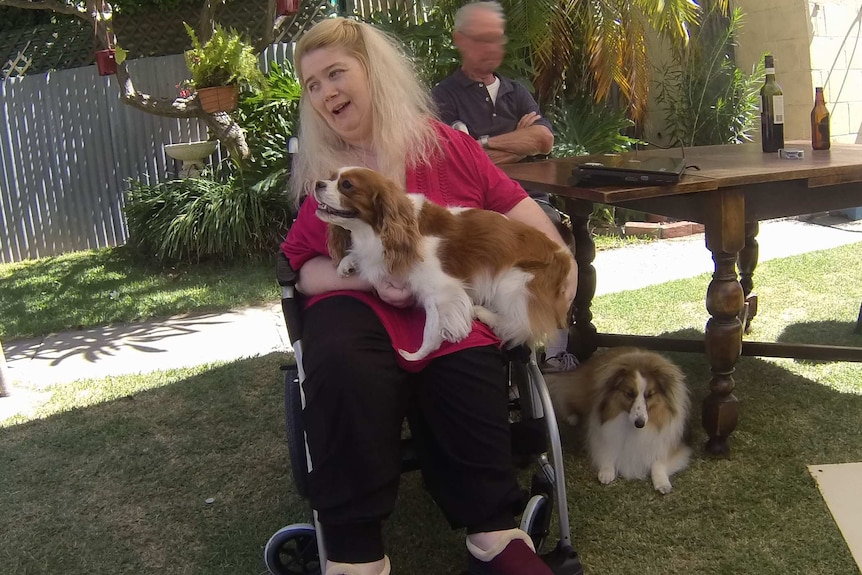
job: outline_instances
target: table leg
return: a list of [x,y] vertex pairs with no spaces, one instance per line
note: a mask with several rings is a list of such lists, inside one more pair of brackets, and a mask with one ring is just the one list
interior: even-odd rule
[[571,220],[573,234],[575,241],[575,259],[578,266],[578,284],[576,296],[570,310],[569,351],[581,360],[588,359],[596,349],[595,338],[597,331],[592,322],[591,304],[596,290],[596,273],[593,263],[595,256],[595,245],[588,226],[593,207],[592,202],[565,198],[566,210]]
[[741,317],[745,334],[750,331],[751,322],[757,313],[757,296],[753,291],[753,274],[758,262],[759,254],[759,245],[756,237],[759,232],[759,222],[751,222],[745,224],[745,241],[743,249],[740,251],[737,263],[745,300],[743,313]]
[[735,366],[741,354],[742,336],[742,324],[739,318],[744,305],[743,289],[738,280],[736,270],[737,259],[745,244],[744,197],[741,193],[731,190],[713,195],[708,202],[705,227],[706,245],[712,254],[715,270],[707,291],[706,307],[711,317],[706,324],[705,342],[706,354],[711,367],[710,392],[702,403],[702,424],[709,437],[705,447],[707,452],[715,456],[729,453],[729,436],[736,427],[738,419],[738,400],[733,394],[735,383],[733,377]]

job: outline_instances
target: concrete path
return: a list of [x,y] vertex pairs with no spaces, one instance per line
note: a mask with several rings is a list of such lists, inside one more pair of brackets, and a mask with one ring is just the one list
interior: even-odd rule
[[[188,315],[163,320],[54,334],[39,339],[4,342],[9,374],[13,385],[11,398],[0,398],[0,419],[27,402],[23,395],[39,393],[52,385],[84,378],[100,378],[110,375],[137,373],[252,357],[290,348],[279,304],[275,302],[270,306],[233,311],[229,313]],[[711,257],[705,247],[703,233],[682,238],[660,240],[647,244],[599,252],[594,263],[597,273],[597,295],[635,289],[713,271]],[[759,234],[760,262],[862,241],[862,221],[850,221],[845,218],[821,217],[812,221],[776,220],[762,223]]]

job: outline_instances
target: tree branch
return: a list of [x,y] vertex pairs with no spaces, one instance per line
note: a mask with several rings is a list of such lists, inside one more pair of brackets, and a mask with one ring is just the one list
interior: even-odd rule
[[87,10],[85,5],[79,4],[73,4],[59,0],[44,0],[40,1],[28,0],[0,0],[0,6],[4,6],[23,9],[34,10],[48,10],[56,13],[72,15],[92,22],[92,18]]

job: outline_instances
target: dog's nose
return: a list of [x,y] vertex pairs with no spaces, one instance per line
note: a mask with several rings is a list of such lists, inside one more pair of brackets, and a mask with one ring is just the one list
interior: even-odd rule
[[646,422],[643,418],[637,418],[634,423],[635,426],[640,429],[644,427]]
[[323,180],[317,180],[315,183],[315,190],[322,190],[326,188],[327,184],[327,182]]

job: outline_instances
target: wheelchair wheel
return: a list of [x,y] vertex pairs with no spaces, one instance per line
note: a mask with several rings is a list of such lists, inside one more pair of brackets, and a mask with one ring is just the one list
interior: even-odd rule
[[551,516],[551,508],[549,498],[543,494],[539,494],[531,497],[526,506],[521,518],[520,528],[530,536],[533,542],[536,552],[540,553],[542,548],[549,533],[550,520]]
[[309,524],[294,524],[282,528],[271,536],[265,547],[264,556],[266,567],[271,575],[320,575],[322,571],[320,563],[315,528]]

